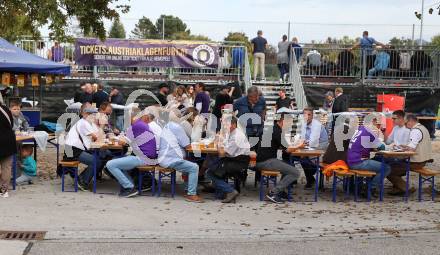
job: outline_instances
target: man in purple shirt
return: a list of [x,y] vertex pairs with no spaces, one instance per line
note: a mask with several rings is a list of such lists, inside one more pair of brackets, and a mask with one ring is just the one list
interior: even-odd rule
[[[373,128],[367,125],[368,126],[360,126],[353,136],[350,142],[347,154],[347,162],[350,168],[350,169],[361,170],[367,170],[372,171],[377,173],[375,177],[373,178],[371,183],[373,191],[372,193],[375,194],[375,189],[379,183],[381,177],[384,178],[389,175],[391,170],[389,166],[385,164],[384,171],[384,175],[382,176],[380,175],[382,163],[378,161],[370,159],[370,152],[374,149],[384,149],[385,147],[383,143],[378,139],[377,135],[374,134]],[[373,120],[373,125],[378,125],[376,119]],[[365,195],[365,189],[364,191],[362,195]]]
[[205,84],[201,83],[197,83],[195,86],[195,92],[197,93],[194,102],[194,106],[201,114],[209,112],[210,98],[208,94],[206,93],[205,88]]
[[147,112],[143,110],[134,121],[131,127],[127,129],[127,137],[130,141],[129,142],[133,150],[133,155],[128,156],[111,160],[107,162],[106,167],[119,182],[122,188],[119,195],[122,197],[132,197],[137,195],[138,191],[135,187],[131,178],[128,172],[139,166],[146,165],[153,165],[157,164],[157,156],[155,136],[148,125],[148,119]]

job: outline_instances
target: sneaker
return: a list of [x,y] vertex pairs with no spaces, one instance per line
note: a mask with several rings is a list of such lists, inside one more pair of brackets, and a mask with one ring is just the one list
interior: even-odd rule
[[285,191],[283,191],[279,193],[279,197],[284,201],[287,201],[288,199],[288,193]]
[[78,183],[78,188],[82,191],[88,191],[88,187],[87,186],[89,185],[87,185],[82,181],[78,179],[77,185]]
[[9,197],[8,188],[7,186],[2,186],[0,189],[0,197],[4,198],[8,198]]
[[274,202],[272,203],[281,204],[285,202],[281,199],[281,198],[279,194],[275,194],[271,192],[267,194],[266,197],[269,201]]
[[283,79],[281,77],[279,80],[280,83],[283,83]]
[[122,190],[120,194],[118,195],[121,197],[129,198],[138,195],[138,190],[133,187],[134,188],[122,189]]
[[200,196],[196,195],[187,195],[185,196],[184,196],[186,201],[191,202],[199,203],[203,203],[204,201]]

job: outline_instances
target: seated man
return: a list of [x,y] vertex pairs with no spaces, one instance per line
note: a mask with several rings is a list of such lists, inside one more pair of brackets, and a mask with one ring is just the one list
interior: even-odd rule
[[140,114],[137,114],[137,118],[130,128],[127,129],[127,136],[130,141],[130,144],[133,150],[134,155],[119,158],[108,161],[106,165],[111,174],[115,177],[122,187],[119,195],[123,197],[131,197],[136,196],[138,192],[130,176],[127,172],[132,170],[139,166],[146,165],[155,165],[157,157],[155,136],[148,124],[150,116],[144,110]]
[[[394,111],[392,117],[394,126],[392,131],[388,137],[386,137],[386,144],[392,149],[402,149],[401,146],[409,144],[410,130],[405,125],[405,114],[403,110]],[[406,186],[405,182],[402,180],[402,176],[406,175],[406,163],[399,159],[385,158],[385,161],[391,166],[391,171],[387,178],[393,185],[393,190],[388,194],[393,195],[405,195]],[[383,159],[380,157],[375,157],[381,160]]]
[[[400,145],[406,151],[412,151],[418,154],[411,156],[410,161],[410,169],[413,170],[422,168],[428,163],[433,161],[432,152],[432,147],[430,135],[428,130],[424,126],[419,123],[416,115],[412,114],[407,114],[405,118],[406,123],[406,127],[410,129],[409,141],[408,145]],[[402,179],[402,183],[405,184],[405,183]]]
[[[93,169],[94,157],[90,150],[92,142],[97,142],[100,131],[95,122],[95,118],[94,114],[98,111],[96,109],[91,107],[90,104],[84,103],[81,107],[80,111],[82,118],[71,127],[68,133],[65,141],[65,145],[69,146],[71,150],[66,147],[65,156],[70,160],[77,160],[88,166],[79,176],[78,181],[78,186],[81,190],[86,191],[93,177]],[[99,160],[96,164],[97,172],[100,172],[104,166],[102,160]],[[100,154],[104,157],[110,152],[103,150]]]
[[[372,120],[372,124],[368,124],[365,126],[360,126],[353,136],[350,142],[347,154],[347,162],[350,168],[350,169],[361,170],[366,170],[375,172],[376,176],[371,180],[372,194],[376,197],[376,189],[381,179],[381,175],[380,174],[382,166],[382,163],[376,160],[370,159],[370,152],[374,149],[384,149],[385,145],[379,140],[378,135],[380,125],[378,119],[380,117],[377,117]],[[391,170],[389,165],[385,165],[384,170],[384,178],[388,176]],[[362,196],[366,196],[366,189],[363,189],[361,193]]]
[[173,169],[188,174],[187,189],[187,194],[184,198],[190,202],[204,202],[197,194],[197,188],[199,167],[195,163],[185,160],[184,159],[186,153],[184,148],[190,145],[190,140],[181,126],[177,122],[171,121],[165,125],[161,133],[159,154],[158,161],[160,166]]
[[239,193],[238,191],[233,188],[227,183],[224,180],[226,176],[237,176],[243,169],[247,169],[249,164],[250,144],[243,130],[239,129],[237,123],[238,119],[235,117],[230,118],[230,123],[224,123],[222,129],[229,125],[229,132],[226,132],[223,142],[219,146],[219,155],[222,159],[217,167],[208,170],[207,175],[213,182],[216,189],[222,193],[226,193],[226,198],[222,200],[222,203],[229,203],[235,200]]
[[280,118],[274,125],[270,142],[270,147],[265,144],[269,141],[265,141],[266,138],[263,133],[263,140],[257,151],[257,158],[256,169],[259,171],[268,169],[278,171],[282,174],[282,178],[272,190],[266,196],[269,200],[275,203],[282,203],[284,202],[281,197],[281,193],[285,191],[285,189],[299,178],[300,174],[298,170],[293,166],[281,160],[277,159],[277,153],[278,149],[282,149],[285,153],[290,153],[300,148],[304,147],[304,143],[301,144],[295,147],[288,147],[289,144],[285,138],[284,134],[282,131],[284,124],[284,114],[281,114]]
[[[328,135],[326,130],[324,126],[318,120],[314,119],[314,114],[312,108],[305,108],[303,111],[304,120],[301,126],[301,139],[305,140],[305,145],[311,148],[316,149],[320,149],[325,150],[328,145]],[[310,189],[314,186],[315,180],[314,176],[317,168],[316,164],[311,161],[310,158],[302,158],[300,161],[306,177],[306,182],[305,189]]]

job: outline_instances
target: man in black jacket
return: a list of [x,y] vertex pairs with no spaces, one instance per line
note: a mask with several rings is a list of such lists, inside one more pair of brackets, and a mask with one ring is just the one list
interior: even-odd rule
[[349,105],[349,97],[344,94],[343,93],[343,89],[340,87],[339,87],[335,89],[335,95],[336,97],[333,104],[332,109],[332,114],[344,112],[348,111]]
[[13,131],[13,119],[12,115],[10,111],[6,106],[2,104],[2,99],[0,102],[0,131],[2,135],[0,137],[0,144],[3,146],[0,146],[0,197],[4,198],[8,197],[8,190],[9,184],[11,177],[11,171],[13,159],[13,155],[17,153],[16,137]]
[[97,87],[97,92],[93,94],[92,99],[93,99],[93,103],[96,103],[96,108],[100,108],[100,105],[104,102],[109,102],[109,95],[108,93],[104,91],[104,87],[102,84],[98,84]]
[[349,99],[347,95],[343,94],[343,90],[341,87],[337,87],[335,90],[335,97],[334,102],[332,106],[333,121],[332,124],[332,135],[333,133],[333,132],[336,120],[339,115],[335,115],[335,114],[345,112],[347,112],[349,107]]

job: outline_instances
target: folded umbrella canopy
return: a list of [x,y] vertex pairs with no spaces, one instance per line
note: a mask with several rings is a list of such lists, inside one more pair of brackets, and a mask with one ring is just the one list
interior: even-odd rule
[[0,72],[23,73],[53,74],[58,75],[65,75],[65,76],[70,74],[70,66],[64,64],[58,63],[45,59],[33,54],[23,50],[15,46],[2,38],[0,38]]

